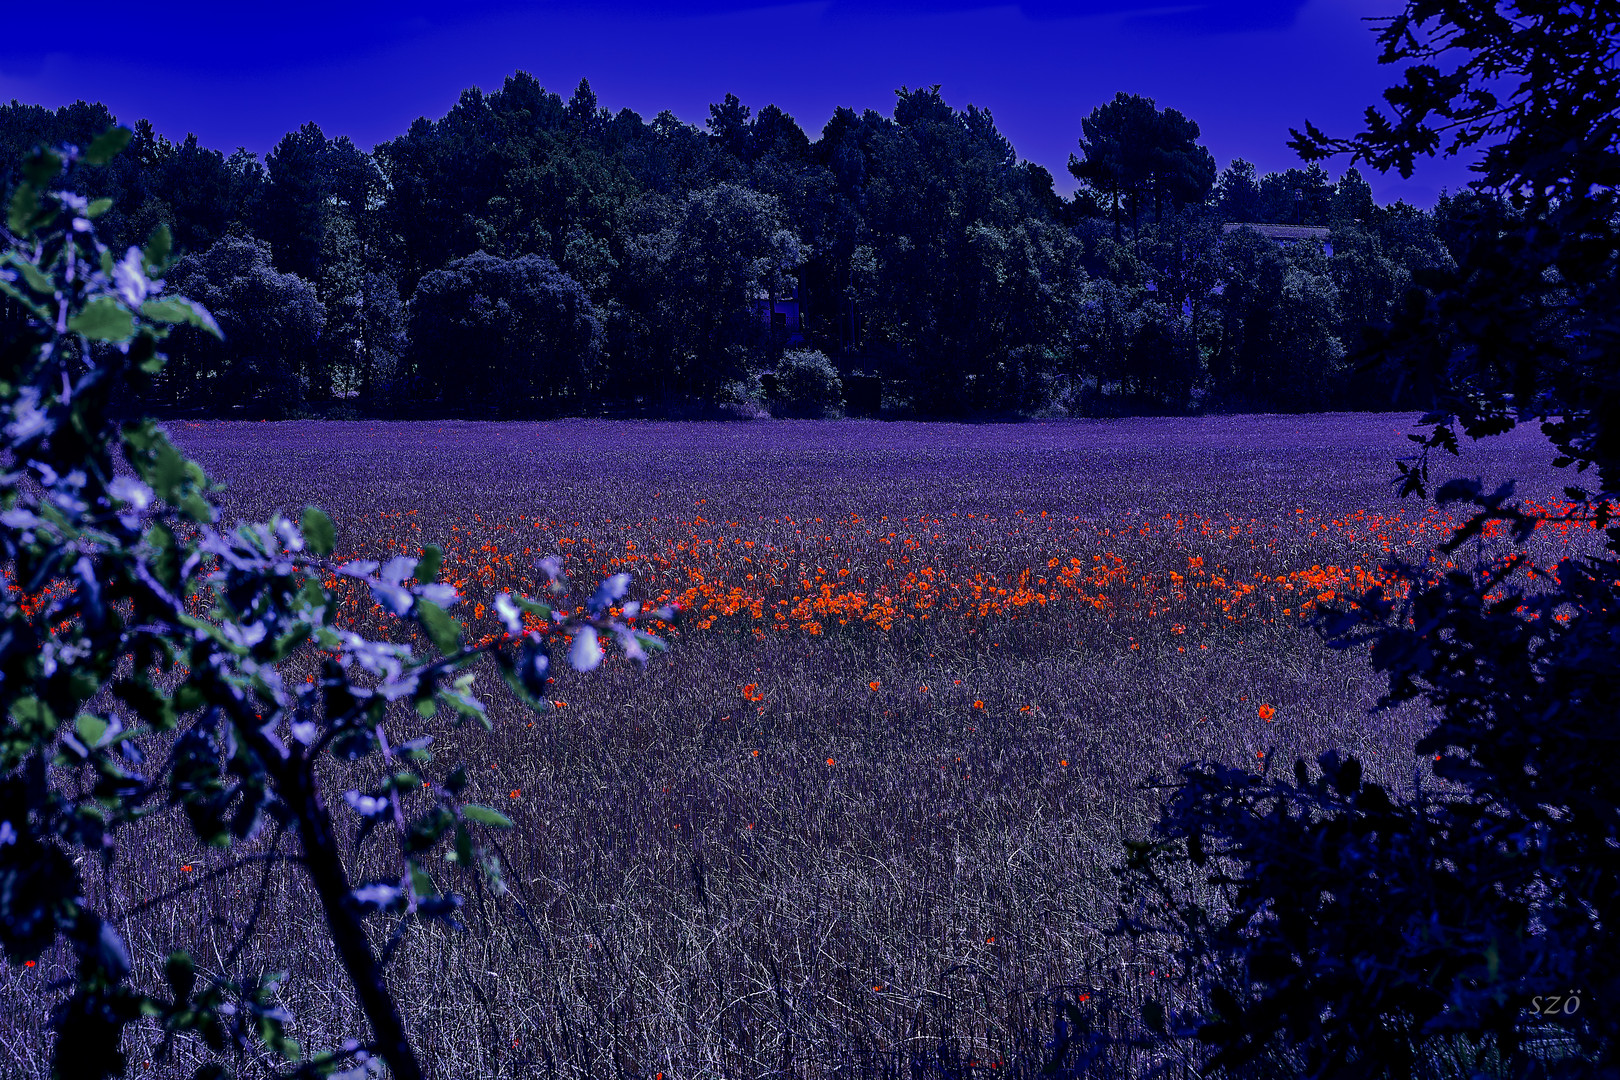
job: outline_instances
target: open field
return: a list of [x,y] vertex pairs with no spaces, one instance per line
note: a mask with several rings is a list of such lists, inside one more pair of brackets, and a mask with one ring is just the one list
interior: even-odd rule
[[[532,716],[490,687],[494,733],[401,716],[397,730],[436,734],[434,770],[468,764],[475,798],[511,814],[519,829],[501,839],[515,900],[470,902],[471,934],[418,933],[401,948],[395,978],[424,1055],[442,1077],[846,1075],[939,1060],[942,1034],[972,1075],[1013,1075],[1050,1035],[1054,994],[1124,1009],[1174,974],[1152,950],[1110,936],[1122,839],[1145,835],[1156,808],[1142,781],[1193,757],[1290,762],[1335,745],[1363,756],[1374,778],[1409,787],[1418,711],[1366,716],[1382,685],[1361,656],[1327,652],[1300,619],[1314,604],[1375,579],[1387,555],[1422,553],[1445,535],[1446,519],[1421,503],[1393,499],[1390,483],[1412,416],[1343,414],[1003,425],[781,424],[176,424],[173,437],[229,488],[228,518],[321,504],[337,522],[340,554],[369,557],[440,543],[475,633],[494,632],[490,601],[500,589],[535,590],[533,559],[558,553],[578,587],[623,568],[636,574],[632,597],[680,600],[689,615],[645,673],[614,657],[597,674],[559,676],[552,710]],[[300,882],[272,881],[265,952],[235,966],[290,968],[284,994],[306,1050],[364,1033]],[[217,881],[124,927],[148,978],[178,937],[207,965],[252,874]],[[1523,432],[1473,448],[1447,473],[1518,479],[1528,497],[1552,504],[1563,485],[1538,434]],[[41,1068],[45,966],[1,986],[0,1075]],[[195,859],[174,846],[178,818],[153,819],[143,856],[118,866],[106,886],[131,901],[174,887]],[[1587,536],[1537,535],[1544,553],[1590,546]]]

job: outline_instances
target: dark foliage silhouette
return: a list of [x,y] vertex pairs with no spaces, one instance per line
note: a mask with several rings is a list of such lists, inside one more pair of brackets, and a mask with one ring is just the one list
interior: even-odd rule
[[[1240,159],[1219,175],[1191,117],[1122,93],[1089,114],[1073,170],[1084,186],[1065,199],[1045,168],[1021,160],[985,109],[949,105],[936,87],[899,90],[891,115],[838,109],[814,140],[777,105],[754,109],[733,95],[712,106],[705,126],[602,109],[587,80],[563,98],[520,71],[491,93],[469,88],[450,111],[366,152],[310,123],[284,137],[264,160],[166,140],[139,121],[130,152],[103,169],[73,174],[78,190],[115,199],[100,233],[118,251],[164,224],[194,258],[227,241],[266,243],[268,266],[314,287],[318,340],[255,353],[243,372],[248,394],[170,393],[139,405],[229,416],[487,415],[536,417],[615,410],[702,415],[777,364],[781,350],[757,304],[770,289],[794,294],[805,344],[826,354],[841,375],[881,376],[892,412],[921,417],[1429,406],[1429,387],[1348,369],[1338,358],[1360,347],[1363,327],[1382,328],[1438,252],[1469,242],[1468,194],[1446,198],[1434,213],[1378,204],[1354,169],[1336,183],[1317,165],[1262,176]],[[410,343],[410,325],[431,333],[443,320],[406,311],[424,278],[478,254],[509,263],[545,259],[584,288],[600,333],[567,382],[512,396],[490,396],[483,360],[433,340]],[[1336,234],[1330,274],[1311,268],[1289,288],[1247,289],[1241,314],[1220,292],[1225,222],[1333,227],[1357,265],[1341,269]],[[113,121],[104,107],[80,103],[67,109],[0,105],[0,190],[10,190],[17,162],[34,144],[82,143]],[[504,349],[501,371],[556,366],[556,334],[538,331],[526,306],[495,304],[475,322]],[[1098,353],[1097,320],[1110,320],[1127,353]],[[181,366],[214,346],[176,341]],[[0,303],[0,321],[21,318],[15,305]]]
[[[1427,290],[1407,291],[1394,329],[1374,336],[1377,353],[1438,394],[1416,457],[1399,463],[1401,491],[1472,510],[1441,550],[1460,565],[1395,565],[1403,590],[1371,590],[1317,619],[1330,647],[1365,650],[1389,683],[1380,708],[1417,699],[1433,709],[1433,724],[1413,748],[1416,770],[1410,793],[1366,782],[1356,758],[1331,752],[1280,777],[1268,755],[1261,771],[1206,762],[1184,766],[1152,837],[1134,845],[1125,873],[1141,901],[1121,922],[1129,934],[1168,932],[1180,941],[1191,1004],[1146,1018],[1164,1034],[1208,1047],[1208,1067],[1235,1075],[1254,1068],[1316,1076],[1614,1076],[1620,953],[1613,927],[1620,916],[1620,792],[1613,769],[1620,690],[1620,529],[1610,526],[1620,473],[1615,424],[1620,408],[1617,176],[1620,163],[1619,7],[1515,2],[1487,5],[1418,0],[1383,27],[1384,62],[1410,62],[1404,83],[1386,93],[1390,114],[1370,108],[1362,135],[1336,140],[1309,126],[1293,143],[1309,159],[1345,151],[1375,167],[1410,171],[1417,154],[1481,147],[1477,190],[1442,215],[1469,225],[1445,237],[1457,261],[1418,273]],[[1459,433],[1486,438],[1538,421],[1565,466],[1596,479],[1565,491],[1575,505],[1556,519],[1521,508],[1510,484],[1489,491],[1477,480],[1435,481],[1432,451],[1457,451]],[[1525,542],[1548,519],[1608,527],[1607,553],[1537,566],[1529,555],[1493,555],[1493,530]]]

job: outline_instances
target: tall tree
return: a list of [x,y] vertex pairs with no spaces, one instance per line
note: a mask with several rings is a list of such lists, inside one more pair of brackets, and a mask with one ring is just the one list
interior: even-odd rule
[[423,276],[410,304],[411,371],[426,394],[477,416],[513,417],[553,411],[568,404],[578,405],[591,390],[600,353],[602,326],[584,289],[542,256],[528,255],[510,261],[480,252]]
[[1243,158],[1236,158],[1220,175],[1216,184],[1214,194],[1219,213],[1223,221],[1249,223],[1263,221],[1260,185],[1255,166]]
[[1357,222],[1373,222],[1376,208],[1372,188],[1357,168],[1352,167],[1345,172],[1335,187],[1331,202],[1329,216],[1333,224]]
[[[1063,349],[1042,329],[1040,342],[1021,337],[1025,328],[1050,328],[1067,323],[1050,310],[1063,293],[1056,266],[1079,261],[1069,256],[1070,242],[1052,243],[1026,172],[988,112],[972,107],[958,111],[945,102],[936,87],[898,91],[893,120],[841,111],[822,135],[839,187],[839,253],[845,277],[834,286],[860,302],[862,347],[882,355],[921,411],[955,413],[1007,407],[1038,379],[1020,372],[1036,358]],[[1030,284],[1045,281],[1047,292]]]
[[1121,92],[1111,101],[1095,108],[1083,121],[1080,143],[1083,159],[1071,155],[1069,169],[1074,177],[1110,199],[1117,237],[1120,229],[1122,208],[1130,215],[1133,232],[1139,227],[1141,211],[1150,204],[1158,221],[1165,209],[1204,201],[1214,183],[1216,171],[1212,156],[1196,142],[1200,132],[1199,126],[1175,109],[1158,110],[1153,99]]
[[810,157],[810,142],[808,137],[793,117],[774,104],[770,104],[760,110],[751,125],[754,145],[758,154],[771,156],[784,164],[807,162]]
[[[335,563],[336,527],[322,510],[220,528],[219,488],[148,419],[124,420],[111,410],[113,389],[160,372],[171,325],[219,329],[200,304],[162,292],[170,255],[166,235],[118,260],[98,238],[83,195],[61,188],[66,157],[94,167],[127,146],[129,129],[113,129],[82,149],[31,154],[11,203],[0,293],[25,306],[29,323],[0,339],[0,408],[15,419],[0,432],[9,472],[0,482],[0,560],[22,585],[0,605],[0,944],[7,965],[64,969],[52,983],[50,1077],[95,1080],[128,1074],[131,1049],[147,1045],[143,1070],[222,1078],[251,1060],[256,1071],[282,1075],[379,1075],[378,1058],[398,1080],[425,1076],[387,967],[405,930],[433,918],[453,928],[464,897],[449,891],[445,869],[456,866],[482,897],[504,893],[497,862],[485,855],[469,824],[510,825],[496,810],[463,803],[465,769],[429,765],[426,743],[399,732],[400,712],[420,718],[443,707],[489,723],[465,667],[489,652],[521,701],[537,707],[552,672],[547,639],[563,644],[575,669],[597,669],[611,640],[638,662],[664,643],[607,615],[626,594],[630,573],[604,580],[577,617],[524,623],[523,612],[550,611],[523,596],[494,599],[504,632],[464,648],[455,588],[436,581],[443,561],[438,547],[377,562]],[[240,898],[237,918],[211,918],[213,960],[202,969],[179,947],[162,964],[137,962],[125,940],[133,913],[177,901],[188,889],[166,891],[133,910],[111,875],[124,837],[139,859],[151,837],[129,831],[163,800],[182,824],[170,839],[202,854],[253,843],[255,853],[196,874]],[[287,1034],[280,975],[247,972],[276,865],[295,867],[326,933],[317,947],[340,962],[368,1029],[333,1052],[304,1053]],[[378,863],[365,844],[387,809],[400,829],[377,881]],[[379,954],[367,917],[386,912],[394,938]],[[380,613],[400,619],[374,640],[354,631]],[[257,885],[222,881],[251,865],[266,868]],[[554,604],[566,593],[555,560],[545,562]],[[60,584],[48,605],[23,593],[53,581]],[[86,881],[98,861],[107,873],[99,889]],[[161,1041],[131,1026],[151,1018]],[[356,587],[350,597],[330,591],[340,578]],[[30,1075],[45,1072],[30,1047]]]
[[1339,295],[1326,258],[1316,244],[1293,244],[1286,248],[1250,229],[1239,229],[1221,239],[1219,295],[1212,303],[1215,328],[1211,365],[1215,391],[1227,398],[1228,405],[1251,409],[1281,408],[1295,410],[1326,407],[1337,388],[1345,352],[1337,336],[1340,329]]
[[1311,226],[1325,226],[1329,221],[1334,187],[1328,175],[1319,165],[1312,164],[1304,169],[1292,168],[1279,172],[1266,174],[1260,181],[1261,221]]
[[345,136],[330,141],[314,122],[307,122],[299,131],[286,134],[265,160],[269,185],[265,194],[264,217],[260,231],[271,244],[278,269],[312,280],[320,280],[326,229],[333,214],[344,214],[352,223],[369,207],[372,196],[380,191],[380,179],[370,159]]
[[721,149],[745,165],[751,163],[754,153],[753,135],[749,119],[752,110],[745,105],[733,94],[728,93],[722,104],[710,104],[709,109],[708,130]]
[[[419,117],[405,134],[376,147],[374,153],[387,186],[379,223],[395,240],[399,254],[401,292],[410,293],[421,276],[455,258],[472,254],[485,246],[491,235],[479,223],[488,219],[491,200],[500,195],[508,166],[503,154],[510,126],[502,122],[489,98],[476,88],[464,91],[455,106],[436,122]],[[523,81],[524,104],[543,107]],[[528,108],[520,107],[517,114],[533,116]]]
[[645,282],[639,306],[656,327],[657,355],[652,358],[669,393],[710,398],[720,386],[746,373],[758,358],[767,330],[758,305],[769,295],[777,295],[800,265],[801,251],[776,199],[736,185],[724,184],[690,194],[679,203],[653,198],[640,206],[640,232],[627,248],[627,272]]
[[588,80],[582,78],[566,106],[566,116],[567,130],[578,139],[591,139],[597,137],[607,118],[599,104],[598,99]]

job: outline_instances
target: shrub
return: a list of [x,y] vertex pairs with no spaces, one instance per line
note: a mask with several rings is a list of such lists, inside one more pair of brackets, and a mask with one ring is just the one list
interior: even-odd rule
[[765,394],[762,379],[758,375],[736,380],[721,385],[716,397],[716,405],[721,415],[734,419],[747,420],[769,419],[771,415],[765,403]]
[[773,413],[784,416],[821,419],[843,416],[842,400],[843,388],[838,371],[824,354],[817,350],[799,349],[786,351],[776,366],[774,392],[771,398]]

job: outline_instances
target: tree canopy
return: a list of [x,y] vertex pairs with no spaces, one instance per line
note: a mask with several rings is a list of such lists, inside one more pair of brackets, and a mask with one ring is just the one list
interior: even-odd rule
[[[490,92],[469,88],[443,116],[423,119],[367,152],[311,123],[287,134],[264,159],[168,140],[137,122],[129,152],[102,169],[74,174],[89,194],[115,199],[101,226],[115,250],[166,224],[183,254],[199,257],[223,242],[267,244],[268,267],[314,288],[316,340],[290,336],[285,351],[256,349],[247,399],[191,387],[140,407],[265,416],[621,411],[764,410],[759,378],[798,345],[822,352],[841,374],[878,374],[891,412],[915,417],[1427,405],[1428,382],[1392,382],[1348,359],[1445,257],[1455,258],[1473,225],[1451,195],[1433,213],[1379,204],[1354,169],[1336,181],[1315,164],[1264,175],[1240,159],[1219,175],[1191,117],[1143,97],[1120,93],[1083,119],[1074,195],[1060,195],[1050,171],[1019,157],[987,109],[951,104],[938,86],[899,89],[889,114],[840,108],[815,132],[772,103],[757,108],[728,94],[700,125],[602,108],[588,80],[559,95],[521,71]],[[441,324],[410,309],[424,279],[480,254],[512,265],[539,258],[579,285],[601,330],[565,385],[495,401],[439,389],[493,385],[475,372],[453,376],[466,350],[431,351],[410,336]],[[1234,266],[1222,224],[1303,224],[1338,230],[1298,288],[1244,291],[1244,314],[1221,291]],[[0,106],[0,181],[15,186],[15,159],[35,144],[71,141],[112,118],[102,106]],[[512,356],[534,328],[518,307],[494,305],[484,326]],[[798,311],[793,335],[773,334],[763,294],[778,289]],[[231,280],[190,278],[187,287],[221,298],[242,288]],[[176,342],[177,370],[216,346]],[[1304,264],[1306,252],[1279,248],[1256,263]],[[218,258],[187,272],[227,274]],[[0,321],[21,317],[0,301]]]
[[1122,203],[1130,218],[1133,230],[1139,227],[1142,210],[1151,205],[1155,221],[1167,210],[1205,201],[1215,180],[1215,163],[1208,151],[1195,143],[1200,133],[1198,125],[1173,108],[1158,109],[1153,99],[1119,92],[1112,101],[1096,107],[1082,122],[1081,158],[1070,157],[1069,171],[1078,179],[1111,200],[1117,238]]

